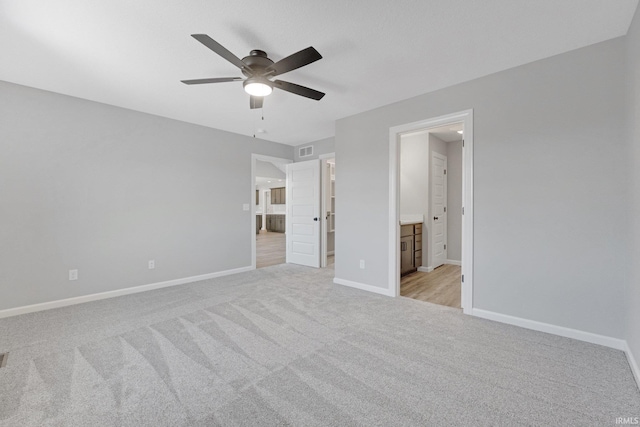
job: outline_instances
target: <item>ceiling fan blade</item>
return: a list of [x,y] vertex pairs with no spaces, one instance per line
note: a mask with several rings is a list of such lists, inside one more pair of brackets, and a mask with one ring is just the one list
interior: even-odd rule
[[235,65],[240,69],[244,68],[249,69],[244,62],[224,47],[207,35],[205,34],[191,34],[194,38],[219,55],[231,63]]
[[243,78],[239,77],[230,77],[226,78],[211,78],[197,79],[185,80],[181,80],[182,83],[189,85],[199,84],[218,83],[224,82],[239,81],[243,80]]
[[308,47],[281,60],[267,67],[266,72],[273,71],[272,76],[277,76],[307,65],[316,61],[322,58],[318,51],[312,47]]
[[319,100],[324,97],[325,93],[303,86],[288,82],[279,80],[273,81],[274,86],[282,90],[315,100]]
[[253,109],[257,109],[262,108],[263,104],[264,97],[250,96],[250,108]]

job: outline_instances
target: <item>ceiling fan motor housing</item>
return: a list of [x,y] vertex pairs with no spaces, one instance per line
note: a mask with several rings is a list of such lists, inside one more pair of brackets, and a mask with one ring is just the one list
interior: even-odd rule
[[252,73],[245,69],[241,69],[241,71],[245,76],[249,77],[263,74],[264,70],[275,62],[268,58],[266,52],[257,49],[251,51],[249,56],[242,58],[242,62],[246,64],[253,72]]

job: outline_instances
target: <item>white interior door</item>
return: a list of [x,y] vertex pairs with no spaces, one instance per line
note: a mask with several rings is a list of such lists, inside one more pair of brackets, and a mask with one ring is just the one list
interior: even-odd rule
[[432,217],[431,219],[432,267],[436,268],[444,264],[447,257],[446,245],[447,215],[446,211],[447,195],[447,178],[446,174],[447,162],[447,157],[433,151],[431,170],[431,207]]
[[286,228],[286,262],[319,268],[320,262],[320,160],[312,160],[310,161],[287,164],[287,194],[286,203],[287,207]]

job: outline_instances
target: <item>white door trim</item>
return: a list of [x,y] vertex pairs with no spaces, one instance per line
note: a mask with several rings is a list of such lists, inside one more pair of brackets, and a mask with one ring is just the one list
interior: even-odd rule
[[256,160],[281,163],[282,164],[293,163],[294,160],[263,155],[252,153],[251,156],[251,182],[250,189],[251,187],[250,200],[251,212],[250,219],[251,241],[251,268],[256,270],[256,209],[255,200]]
[[462,272],[464,279],[462,286],[462,305],[464,314],[471,314],[473,307],[473,109],[397,126],[391,127],[389,131],[389,226],[388,230],[389,238],[389,275],[388,279],[392,293],[396,296],[400,296],[400,252],[397,245],[400,228],[399,221],[399,162],[400,134],[450,124],[464,122],[463,171],[463,206],[464,212],[462,224]]

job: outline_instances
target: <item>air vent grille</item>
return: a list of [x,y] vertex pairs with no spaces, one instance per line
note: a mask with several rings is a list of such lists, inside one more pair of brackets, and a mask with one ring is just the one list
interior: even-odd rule
[[307,147],[303,147],[299,148],[299,157],[307,157],[313,155],[313,146],[305,146]]

